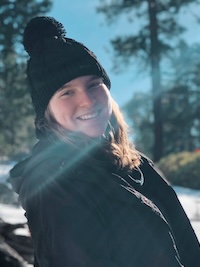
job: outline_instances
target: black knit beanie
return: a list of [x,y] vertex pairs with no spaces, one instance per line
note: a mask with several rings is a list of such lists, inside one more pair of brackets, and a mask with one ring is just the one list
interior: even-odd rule
[[61,86],[75,78],[86,75],[96,75],[102,77],[106,85],[110,90],[110,80],[106,72],[92,52],[82,44],[72,39],[65,37],[65,31],[63,25],[51,17],[42,16],[34,18],[28,23],[25,29],[23,42],[25,50],[27,51],[30,57],[27,67],[27,76],[30,87],[31,95],[36,114],[36,121],[44,118],[44,114],[50,100],[53,95]]

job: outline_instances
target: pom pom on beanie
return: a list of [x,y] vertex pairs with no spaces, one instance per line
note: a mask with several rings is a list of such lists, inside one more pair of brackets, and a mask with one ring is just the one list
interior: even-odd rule
[[55,20],[54,18],[50,17],[37,17],[33,19],[28,23],[24,32],[24,36],[23,43],[25,49],[30,56],[32,55],[32,52],[37,43],[49,37],[50,38],[56,36],[60,38],[64,38],[66,33],[66,32],[62,24]]

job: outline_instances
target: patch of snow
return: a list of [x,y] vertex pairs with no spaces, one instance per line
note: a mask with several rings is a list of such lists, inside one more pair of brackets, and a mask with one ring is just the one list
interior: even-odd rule
[[12,168],[16,162],[12,161],[7,161],[9,162],[0,162],[0,183],[4,183],[6,182],[8,177],[9,177],[9,172]]
[[173,187],[176,192],[179,199],[189,219],[196,234],[199,241],[200,241],[200,190],[195,190],[187,188],[175,186]]
[[0,218],[4,221],[12,224],[19,223],[26,223],[27,221],[24,215],[25,211],[22,208],[0,203]]

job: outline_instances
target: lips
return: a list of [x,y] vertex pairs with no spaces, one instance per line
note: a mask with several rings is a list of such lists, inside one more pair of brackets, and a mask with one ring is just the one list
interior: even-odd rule
[[98,116],[100,112],[100,110],[95,112],[88,114],[83,115],[77,118],[80,120],[89,120],[94,118]]

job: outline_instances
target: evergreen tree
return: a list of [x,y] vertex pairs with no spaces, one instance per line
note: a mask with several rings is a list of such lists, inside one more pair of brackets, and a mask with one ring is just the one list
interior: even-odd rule
[[152,78],[152,92],[153,114],[154,147],[153,152],[155,161],[159,160],[163,154],[163,135],[162,112],[162,107],[161,98],[162,93],[161,60],[167,54],[174,48],[174,40],[183,32],[184,28],[180,26],[177,20],[181,8],[192,4],[196,4],[200,1],[188,0],[179,1],[175,0],[165,0],[167,1],[155,0],[103,0],[97,10],[99,12],[104,14],[110,23],[121,16],[126,15],[129,20],[140,25],[137,33],[117,37],[111,41],[114,51],[114,58],[115,66],[124,65],[119,63],[129,64],[133,62],[132,59],[136,57],[140,59],[143,64],[149,66],[149,70]]
[[[161,101],[162,107],[163,141],[163,157],[173,152],[190,151],[200,148],[200,79],[199,75],[200,63],[200,57],[199,52],[200,48],[200,44],[195,44],[190,47],[182,41],[169,59],[168,66],[168,71],[165,76]],[[153,144],[152,131],[153,124],[152,113],[152,107],[149,92],[145,93],[136,93],[130,101],[124,106],[124,110],[132,123],[136,138],[135,138],[138,148],[150,156],[152,156],[151,152]]]
[[28,21],[33,17],[44,14],[50,10],[52,4],[52,0],[35,1],[37,0],[0,0],[0,53],[1,57],[0,68],[0,145],[0,156],[9,156],[15,154],[23,153],[27,151],[29,147],[29,143],[33,138],[34,135],[33,130],[33,111],[25,77],[25,62],[27,56],[23,50],[22,44],[22,40],[24,28]]
[[133,140],[136,145],[136,148],[147,155],[151,158],[153,157],[152,150],[153,152],[153,126],[152,105],[151,96],[150,92],[136,92],[133,96],[131,100],[123,106],[123,110],[126,115],[127,115],[127,119],[129,120],[129,124],[133,130],[131,131],[131,135],[133,135]]
[[200,57],[199,52],[200,46],[199,44],[195,44],[190,47],[182,41],[174,52],[169,69],[171,70],[166,83],[162,98],[163,114],[164,137],[165,153],[166,154],[173,152],[188,151],[192,151],[200,147],[200,133],[199,129],[200,123],[200,86],[200,79],[199,75]]

